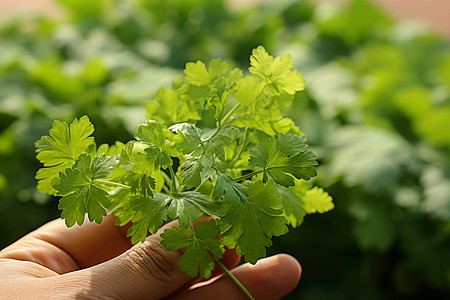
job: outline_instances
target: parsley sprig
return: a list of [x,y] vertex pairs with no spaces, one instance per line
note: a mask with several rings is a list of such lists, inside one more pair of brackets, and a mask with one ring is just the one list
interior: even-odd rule
[[[272,245],[271,237],[288,233],[288,225],[299,226],[306,214],[317,212],[323,213],[333,208],[331,197],[320,188],[310,189],[307,181],[316,175],[317,156],[309,150],[303,132],[285,115],[296,93],[305,87],[301,72],[294,69],[290,55],[274,58],[261,46],[251,52],[249,73],[244,76],[241,70],[219,59],[213,60],[207,66],[202,62],[188,63],[184,72],[186,76],[175,82],[172,88],[161,88],[146,106],[148,120],[137,127],[135,139],[124,144],[119,142],[112,146],[102,145],[97,147],[92,136],[94,128],[87,116],[76,119],[69,125],[65,122],[55,121],[48,135],[36,142],[37,157],[44,165],[37,173],[38,191],[61,196],[59,207],[67,226],[81,225],[87,213],[89,221],[101,222],[108,210],[117,217],[117,225],[133,224],[127,231],[133,243],[144,241],[148,234],[154,234],[163,223],[178,219],[180,226],[167,229],[162,235],[162,244],[168,250],[187,249],[178,262],[181,269],[191,276],[209,277],[217,262],[219,266],[225,247],[234,248],[248,262],[254,263],[266,254],[266,248]],[[216,217],[194,227],[202,216]],[[213,122],[202,120],[206,114]]]

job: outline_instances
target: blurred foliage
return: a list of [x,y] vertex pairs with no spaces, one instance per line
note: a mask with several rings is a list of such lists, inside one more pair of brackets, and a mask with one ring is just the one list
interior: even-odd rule
[[276,55],[291,54],[297,67],[304,72],[306,92],[300,94],[289,114],[310,138],[310,144],[322,160],[316,182],[333,195],[336,205],[335,211],[325,215],[308,218],[302,227],[275,241],[272,252],[288,252],[301,260],[304,270],[301,284],[287,299],[442,299],[450,297],[450,43],[424,27],[397,22],[368,0],[353,0],[346,7],[331,3],[319,5],[312,1],[274,0],[259,6],[242,10],[231,10],[222,0],[139,0],[131,1],[109,0],[58,0],[67,13],[64,21],[53,21],[40,16],[24,16],[0,21],[0,234],[2,247],[43,223],[58,216],[56,201],[36,192],[34,175],[39,165],[34,157],[34,141],[47,132],[54,118],[67,121],[88,113],[96,128],[96,140],[100,143],[131,139],[136,124],[145,120],[145,102],[153,97],[158,87],[170,84],[187,62],[222,57],[245,67],[251,49],[261,44]]

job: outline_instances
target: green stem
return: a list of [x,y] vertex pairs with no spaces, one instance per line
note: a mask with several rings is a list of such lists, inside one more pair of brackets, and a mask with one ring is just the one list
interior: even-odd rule
[[220,122],[220,125],[212,135],[203,142],[206,143],[208,142],[217,135],[222,128],[226,125],[226,123],[231,117],[235,111],[239,108],[240,104],[241,103],[237,103],[224,117]]
[[228,120],[234,113],[239,107],[242,104],[238,103],[222,118],[222,120],[220,122],[220,126],[219,128],[223,127],[224,125]]
[[196,187],[194,191],[198,191],[201,187],[207,180],[202,181],[197,187]]
[[131,188],[130,186],[115,182],[107,181],[108,180],[95,179],[94,181],[95,183],[99,183],[109,185],[120,187],[128,189],[132,189]]
[[241,146],[238,152],[234,157],[230,163],[229,162],[229,166],[231,166],[239,159],[243,152],[246,146],[247,141],[249,134],[249,129],[248,125],[245,129],[244,136]]
[[170,166],[169,169],[171,175],[172,181],[171,188],[173,193],[174,192],[176,191],[176,184],[175,180],[176,180],[175,174],[172,166]]
[[114,214],[117,209],[120,208],[122,203],[118,204],[120,205],[117,205],[112,209],[107,212],[107,214],[108,216]]
[[179,190],[180,193],[185,191],[186,190],[186,186],[185,185],[181,185],[180,189]]
[[236,277],[230,272],[220,260],[216,259],[216,261],[217,263],[226,274],[241,291],[245,294],[247,298],[251,300],[255,300],[253,296],[250,293]]
[[239,181],[249,178],[251,178],[251,177],[260,173],[264,171],[264,169],[261,169],[254,171],[245,175],[235,178],[234,177],[234,181],[238,182]]

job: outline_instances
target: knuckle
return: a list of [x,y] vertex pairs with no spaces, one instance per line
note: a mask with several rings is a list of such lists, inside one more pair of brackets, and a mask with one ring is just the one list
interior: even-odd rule
[[159,237],[153,236],[143,243],[136,246],[127,251],[127,255],[139,272],[142,272],[142,276],[163,282],[169,281],[172,275],[177,272],[180,272],[177,263],[180,256],[179,251],[168,251],[161,245]]

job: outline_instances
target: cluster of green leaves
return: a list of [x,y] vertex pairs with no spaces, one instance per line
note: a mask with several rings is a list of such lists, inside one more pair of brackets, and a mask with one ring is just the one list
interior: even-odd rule
[[[397,298],[448,298],[450,259],[449,255],[450,177],[448,113],[450,72],[449,41],[423,27],[394,20],[371,0],[353,0],[343,7],[338,1],[268,0],[257,6],[233,9],[222,0],[165,0],[143,1],[99,0],[57,0],[65,14],[55,21],[46,16],[11,18],[2,15],[0,27],[0,243],[5,246],[41,224],[58,216],[53,198],[37,191],[33,177],[40,164],[34,159],[32,143],[47,132],[54,118],[70,123],[75,117],[87,114],[95,126],[95,138],[98,144],[129,140],[145,117],[144,102],[151,98],[158,99],[165,111],[178,111],[159,116],[164,119],[174,116],[171,125],[185,118],[206,122],[211,115],[192,112],[188,106],[177,107],[164,103],[179,103],[177,92],[165,89],[154,96],[160,86],[169,86],[186,61],[223,57],[241,67],[247,65],[249,50],[262,43],[272,54],[291,53],[294,64],[304,72],[307,85],[304,92],[297,94],[288,114],[307,134],[310,148],[322,158],[314,183],[326,188],[338,203],[337,209],[321,218],[309,218],[300,230],[293,230],[275,241],[269,252],[288,252],[297,256],[308,271],[310,281],[292,293],[292,299],[357,298],[368,294],[375,299]],[[148,181],[155,179],[156,190],[161,189],[164,175],[140,176],[143,166],[135,166],[125,185],[149,194]],[[291,209],[285,199],[283,204],[287,214],[304,214],[303,209]],[[228,193],[239,199],[240,189],[231,189]],[[149,112],[160,108],[156,102],[148,107]],[[287,119],[272,125],[290,126]],[[130,205],[140,206],[138,197]],[[124,168],[132,169],[130,160]],[[296,185],[296,193],[304,194]],[[145,217],[135,213],[136,219]]]
[[[154,234],[163,223],[177,219],[180,226],[166,230],[162,235],[162,243],[169,251],[188,247],[177,264],[191,276],[209,277],[217,259],[222,257],[225,246],[234,249],[248,261],[254,263],[266,254],[266,248],[272,244],[272,237],[288,233],[288,225],[299,226],[307,213],[325,212],[334,208],[330,195],[320,189],[309,189],[307,181],[316,175],[317,156],[307,148],[306,138],[290,119],[284,116],[296,92],[303,90],[304,84],[301,73],[294,69],[290,55],[275,58],[261,46],[252,51],[249,74],[244,76],[242,71],[219,59],[213,60],[207,66],[201,61],[186,64],[185,76],[176,81],[172,88],[161,88],[153,99],[147,105],[147,121],[137,127],[134,140],[112,146],[102,145],[97,148],[92,134],[95,129],[86,115],[69,124],[56,120],[48,135],[36,142],[37,157],[44,166],[37,173],[39,191],[62,197],[59,206],[67,226],[84,223],[86,213],[89,220],[100,223],[109,210],[118,217],[118,225],[132,224],[128,231],[133,243],[143,242],[149,233]],[[212,220],[193,226],[202,216],[215,216]],[[213,126],[208,128],[208,114]]]

